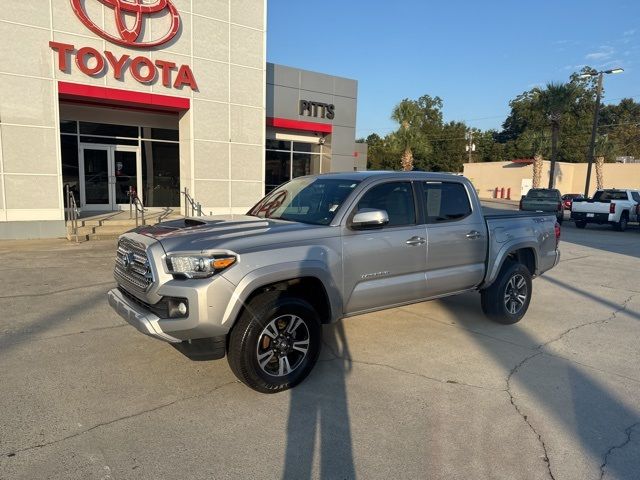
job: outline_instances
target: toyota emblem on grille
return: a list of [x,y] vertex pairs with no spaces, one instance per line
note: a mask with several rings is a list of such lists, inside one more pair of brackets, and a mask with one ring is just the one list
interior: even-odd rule
[[122,259],[124,268],[128,273],[131,269],[131,267],[135,259],[133,252],[129,252],[125,254],[124,254]]

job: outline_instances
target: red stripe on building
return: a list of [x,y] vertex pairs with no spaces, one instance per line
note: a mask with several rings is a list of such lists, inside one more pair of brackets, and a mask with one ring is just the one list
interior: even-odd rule
[[332,125],[323,123],[302,121],[271,117],[267,117],[267,126],[286,129],[317,132],[324,133],[332,133]]
[[119,89],[95,86],[77,84],[66,82],[58,82],[59,97],[64,100],[91,100],[93,104],[141,108],[159,111],[167,111],[178,112],[190,109],[190,100],[186,98],[169,96],[165,95],[131,91]]

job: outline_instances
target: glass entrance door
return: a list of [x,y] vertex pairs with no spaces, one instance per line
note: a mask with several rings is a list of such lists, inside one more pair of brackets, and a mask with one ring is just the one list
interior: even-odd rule
[[141,179],[139,174],[141,170],[139,148],[131,146],[80,144],[80,173],[81,207],[87,210],[104,211],[119,210],[126,206],[128,208],[129,200],[128,191],[131,186],[141,197]]

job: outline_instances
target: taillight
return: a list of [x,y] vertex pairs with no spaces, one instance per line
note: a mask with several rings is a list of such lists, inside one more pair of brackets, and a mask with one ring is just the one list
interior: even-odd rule
[[555,231],[556,245],[556,249],[557,249],[559,244],[561,233],[561,227],[559,223],[557,221],[555,224],[554,233]]
[[616,206],[615,202],[610,204],[609,213],[611,214],[615,214]]

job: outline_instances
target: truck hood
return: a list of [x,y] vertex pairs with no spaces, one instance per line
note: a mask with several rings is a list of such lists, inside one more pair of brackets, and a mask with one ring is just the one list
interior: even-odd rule
[[159,240],[166,252],[187,251],[191,252],[218,249],[230,250],[240,253],[271,244],[302,240],[323,235],[318,230],[333,230],[337,227],[306,224],[281,220],[266,219],[243,215],[224,215],[218,216],[188,218],[164,222],[155,225],[138,228],[135,232]]

